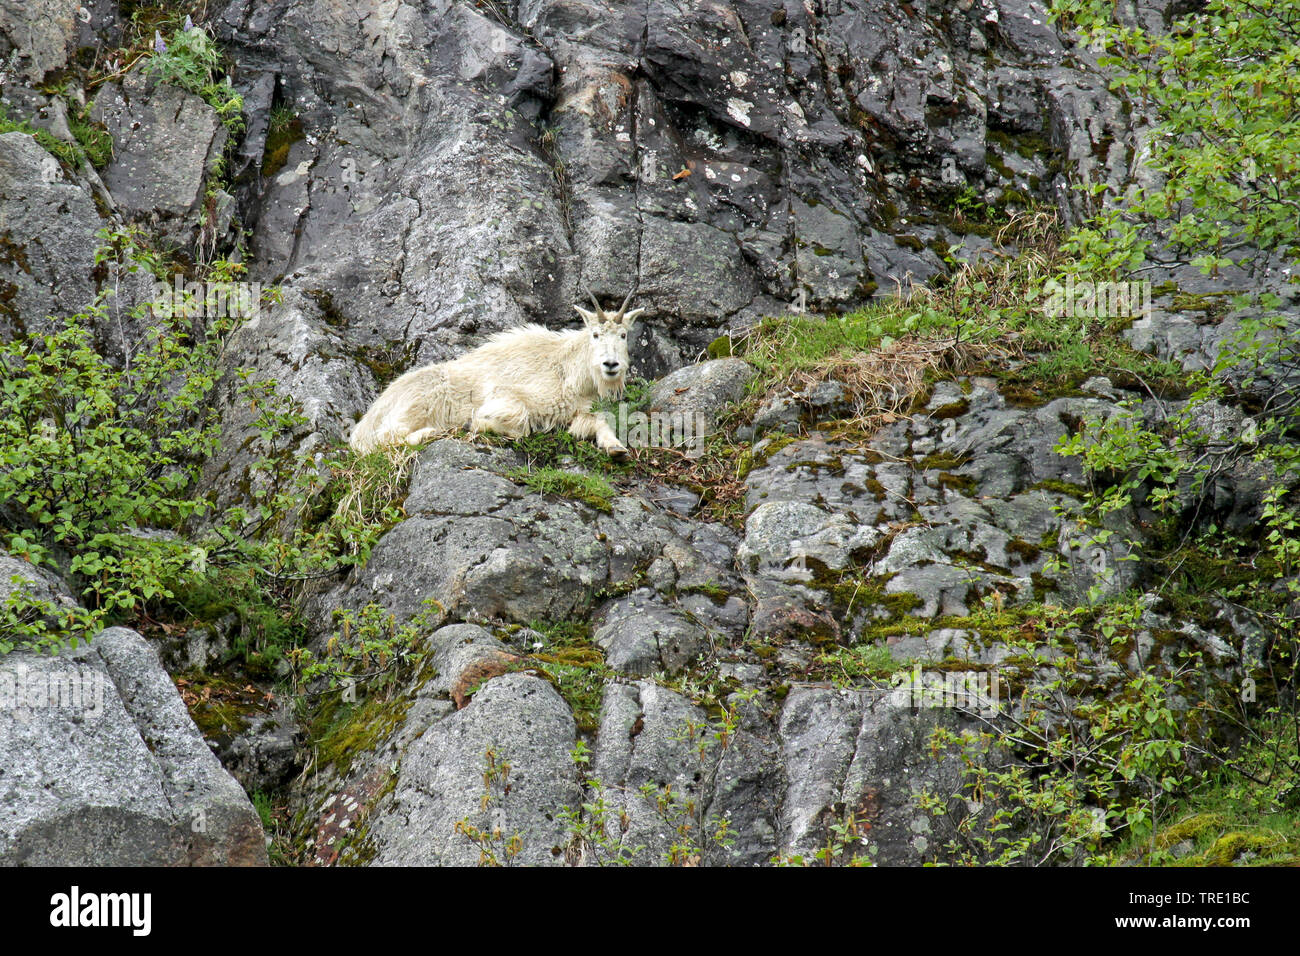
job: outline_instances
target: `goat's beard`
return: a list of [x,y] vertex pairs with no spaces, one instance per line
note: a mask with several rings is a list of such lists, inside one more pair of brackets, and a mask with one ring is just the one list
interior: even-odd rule
[[610,379],[598,372],[595,376],[595,381],[598,397],[602,399],[617,399],[623,396],[626,384],[626,374],[621,375],[614,379]]

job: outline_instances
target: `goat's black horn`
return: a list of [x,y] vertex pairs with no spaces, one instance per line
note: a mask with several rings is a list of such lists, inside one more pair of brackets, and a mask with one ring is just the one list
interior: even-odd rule
[[593,292],[584,283],[584,289],[587,293],[595,307],[596,313],[598,317],[603,317],[605,314]]
[[631,300],[636,291],[636,286],[634,286],[632,290],[629,291],[618,311],[616,318],[621,320],[624,315]]

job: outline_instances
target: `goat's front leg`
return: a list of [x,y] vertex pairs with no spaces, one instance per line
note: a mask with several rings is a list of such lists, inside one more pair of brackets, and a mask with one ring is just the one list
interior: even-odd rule
[[514,439],[523,437],[531,433],[527,406],[520,399],[502,391],[498,390],[477,409],[471,419],[470,428],[472,432],[492,431],[507,438]]
[[620,441],[606,419],[590,412],[579,412],[569,424],[568,431],[579,439],[594,438],[599,448],[617,460],[624,460],[628,455],[628,450]]

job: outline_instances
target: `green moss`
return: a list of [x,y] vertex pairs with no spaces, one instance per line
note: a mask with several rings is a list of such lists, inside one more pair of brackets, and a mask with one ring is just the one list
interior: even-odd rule
[[943,405],[936,409],[928,411],[926,414],[935,419],[952,419],[968,414],[970,406],[968,401],[961,400]]
[[1153,837],[1153,842],[1159,849],[1165,849],[1189,839],[1195,840],[1208,830],[1221,828],[1226,822],[1226,818],[1223,814],[1206,812],[1193,815],[1175,824],[1156,833]]
[[[818,562],[809,561],[808,565],[813,574],[812,587],[828,595],[837,611],[836,617],[843,619],[868,611],[886,620],[900,617],[923,605],[924,601],[918,596],[909,592],[886,593],[885,589],[893,574],[870,576],[859,570],[832,573]],[[863,565],[870,561],[870,556],[863,556]]]
[[986,155],[985,159],[986,165],[993,169],[998,173],[999,177],[1005,180],[1012,180],[1016,177],[1014,171],[1006,164],[1001,155],[995,150],[990,149],[986,151]]
[[332,766],[340,776],[346,776],[357,756],[373,751],[404,722],[414,695],[404,693],[389,699],[376,693],[354,703],[335,699],[323,706],[311,726],[310,736],[315,745],[317,768]]
[[529,626],[544,637],[544,647],[526,658],[520,666],[535,671],[552,685],[570,707],[579,733],[594,734],[599,730],[600,715],[606,681],[617,676],[606,664],[602,651],[591,642],[591,625],[585,621],[536,621]]
[[1035,562],[1041,554],[1041,548],[1020,539],[1012,539],[1005,547],[1006,552],[1019,558],[1020,562],[1026,564]]
[[639,568],[624,579],[610,583],[595,592],[594,596],[597,601],[612,598],[624,596],[646,585],[647,568]]
[[246,689],[247,682],[238,682],[196,670],[190,670],[176,677],[177,685],[195,723],[205,738],[212,740],[227,740],[244,732],[250,727],[250,718],[265,711],[259,694]]
[[533,655],[527,659],[528,665],[550,683],[570,707],[578,732],[582,734],[594,734],[599,731],[601,710],[606,682],[618,675],[605,664],[603,656],[598,649],[569,649]]
[[934,388],[934,382],[926,381],[914,394],[907,410],[908,416],[925,415],[931,414],[927,407],[933,396]]
[[1227,866],[1231,865],[1247,854],[1257,857],[1267,854],[1280,846],[1285,846],[1286,841],[1274,833],[1260,832],[1242,832],[1238,831],[1225,834],[1217,839],[1202,855],[1202,862],[1208,866]]
[[707,347],[707,353],[710,359],[719,359],[733,356],[733,342],[730,335],[723,335],[711,341]]
[[534,468],[512,468],[503,475],[516,483],[522,484],[538,494],[553,494],[580,501],[603,512],[610,512],[612,508],[610,502],[615,493],[613,488],[603,477],[548,467]]
[[14,120],[9,117],[4,106],[0,103],[0,134],[19,132],[32,136],[41,147],[70,169],[78,169],[86,156],[78,144],[65,142],[52,134],[47,130],[33,127],[27,120]]
[[795,436],[784,433],[777,433],[767,437],[767,443],[759,450],[750,450],[744,454],[738,470],[739,477],[746,477],[753,469],[765,466],[773,455],[799,439]]
[[1000,387],[1000,392],[1010,406],[1017,408],[1030,408],[1039,406],[1057,396],[1055,392],[1048,390],[1044,390],[1041,383],[1031,385],[1010,381],[1003,381]]
[[[1031,486],[1031,490],[1042,490],[1056,493],[1080,500],[1086,500],[1090,494],[1089,489],[1080,484],[1054,479],[1046,479]],[[1044,543],[1045,547],[1049,545]]]
[[318,288],[307,290],[307,295],[315,301],[320,309],[322,317],[326,324],[334,328],[346,328],[347,320],[337,305],[330,291]]
[[950,472],[941,472],[937,479],[940,486],[948,490],[956,491],[968,495],[974,492],[977,486],[976,480],[968,476],[956,475]]
[[566,621],[535,621],[530,623],[530,628],[543,636],[548,649],[563,648],[589,649],[593,647],[591,640],[591,624],[586,621],[564,620]]
[[[356,361],[364,365],[371,371],[377,387],[381,390],[398,377],[413,364],[416,347],[412,344],[394,346],[388,349],[359,348],[351,351],[350,355]],[[327,303],[330,311],[324,312],[325,304],[322,304],[323,316],[328,325],[337,321],[346,323],[346,318],[335,306],[331,295]]]
[[970,461],[970,455],[960,455],[949,452],[937,452],[926,456],[917,463],[918,467],[925,470],[931,470],[935,469],[948,470],[962,467]]
[[291,146],[306,137],[302,121],[287,107],[280,106],[273,109],[263,154],[262,171],[263,178],[272,178],[286,165]]
[[1031,573],[1030,578],[1035,600],[1040,602],[1046,599],[1047,596],[1057,590],[1058,586],[1055,580],[1037,571]]
[[731,595],[727,590],[718,586],[709,584],[697,584],[681,589],[681,594],[700,594],[709,598],[716,604],[725,604]]
[[1220,318],[1231,310],[1234,293],[1229,291],[1194,294],[1180,291],[1173,295],[1172,301],[1168,306],[1168,311],[1179,312],[1200,312],[1210,318]]

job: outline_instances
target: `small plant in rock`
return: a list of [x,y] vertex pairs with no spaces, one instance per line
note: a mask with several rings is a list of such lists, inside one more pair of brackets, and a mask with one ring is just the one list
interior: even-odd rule
[[454,831],[479,849],[479,866],[500,867],[514,866],[523,848],[523,838],[517,831],[507,836],[503,828],[506,801],[511,791],[509,777],[512,765],[502,757],[494,745],[485,749],[483,779],[484,791],[480,803],[480,824],[475,824],[468,816],[455,823]]
[[807,867],[815,865],[830,867],[867,867],[876,865],[872,857],[878,850],[867,838],[871,824],[861,819],[855,811],[847,811],[828,825],[824,844],[815,851],[810,860],[799,854],[777,854],[769,861],[775,865],[786,867]]
[[672,837],[662,860],[667,866],[694,867],[700,865],[705,853],[712,848],[726,849],[734,843],[729,818],[719,815],[704,816],[704,808],[699,798],[675,789],[672,784],[658,785],[646,782],[640,789],[641,795]]
[[169,40],[162,42],[145,66],[145,71],[160,80],[199,96],[215,109],[232,136],[236,136],[243,130],[242,99],[221,72],[221,52],[203,27],[191,26],[175,31]]
[[342,609],[335,612],[336,630],[326,641],[319,657],[307,648],[294,648],[288,654],[300,686],[309,685],[323,678],[331,688],[365,683],[382,684],[400,668],[412,669],[423,656],[423,640],[443,616],[443,607],[430,597],[421,612],[399,626],[393,614],[378,604],[370,603],[358,610]]
[[[637,855],[645,849],[644,845],[631,845],[626,838],[631,823],[625,809],[612,807],[606,798],[607,787],[597,778],[588,776],[585,782],[589,796],[578,808],[562,808],[560,815],[570,835],[569,849],[571,862],[578,865],[589,863],[599,866],[631,866]],[[576,768],[585,775],[590,763],[590,750],[584,742],[578,741],[570,754]]]
[[[698,866],[708,852],[724,851],[734,844],[730,818],[722,814],[708,814],[701,798],[668,783],[660,785],[650,782],[641,786],[639,793],[671,837],[662,861],[669,866]],[[687,720],[672,740],[688,744],[701,766],[711,766],[716,770],[720,753],[731,747],[742,722],[742,709],[758,697],[758,689],[750,689],[733,694],[721,707],[721,716],[715,727],[701,721]]]

